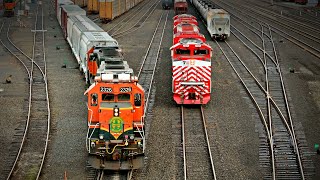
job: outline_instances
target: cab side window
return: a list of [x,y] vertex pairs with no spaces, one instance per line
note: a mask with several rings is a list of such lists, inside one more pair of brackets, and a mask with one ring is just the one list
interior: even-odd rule
[[94,93],[95,94],[91,94],[91,106],[97,106],[98,102],[98,95]]
[[134,97],[134,105],[137,106],[141,106],[141,94],[135,94]]

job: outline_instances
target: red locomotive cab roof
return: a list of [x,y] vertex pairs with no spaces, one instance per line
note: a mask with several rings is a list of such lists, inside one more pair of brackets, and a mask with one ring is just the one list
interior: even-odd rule
[[174,34],[181,32],[190,32],[199,33],[199,27],[193,24],[185,23],[181,23],[174,27]]
[[188,14],[180,14],[175,16],[174,15],[173,20],[176,20],[182,18],[187,18],[196,20],[196,17],[192,15]]
[[190,24],[194,24],[194,25],[198,26],[198,24],[197,20],[188,18],[180,18],[176,20],[174,20],[174,27],[178,25],[179,24],[186,23]]
[[200,33],[191,32],[187,33],[189,32],[181,32],[183,33],[178,33],[174,34],[173,40],[173,44],[175,44],[179,43],[180,40],[185,39],[191,38],[200,40],[203,43],[207,42],[206,41],[206,39],[204,35]]
[[202,42],[198,39],[188,38],[184,38],[186,39],[181,39],[178,44],[173,45],[170,49],[172,53],[172,59],[179,59],[181,60],[193,58],[196,59],[205,59],[210,60],[212,55],[212,47],[207,44]]

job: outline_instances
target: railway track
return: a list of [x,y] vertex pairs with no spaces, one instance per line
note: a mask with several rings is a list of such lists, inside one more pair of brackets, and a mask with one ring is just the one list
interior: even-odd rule
[[[271,28],[266,25],[262,25],[260,31],[261,35],[259,36],[262,42],[262,47],[255,46],[255,48],[248,44],[253,42],[233,26],[232,34],[244,44],[253,53],[245,58],[247,59],[259,61],[264,70],[264,79],[259,81],[258,79],[246,64],[227,42],[223,43],[216,42],[219,47],[236,73],[255,106],[260,118],[262,126],[259,136],[260,138],[260,166],[263,167],[265,178],[270,179],[303,179],[311,177],[313,166],[308,159],[309,154],[306,150],[307,146],[305,139],[296,137],[295,127],[292,120],[290,109],[280,67],[272,37]],[[257,50],[261,51],[260,53],[256,53]],[[261,57],[261,52],[264,53]]]
[[[5,21],[2,25],[1,32],[1,42],[11,54],[17,58],[23,65],[27,71],[29,83],[29,95],[27,109],[28,109],[27,120],[20,125],[15,134],[15,139],[11,146],[12,151],[8,159],[8,169],[4,170],[5,174],[7,174],[7,179],[39,179],[43,165],[47,150],[50,127],[50,111],[48,89],[46,74],[46,67],[44,43],[44,32],[43,11],[41,3],[35,5],[36,10],[35,25],[32,31],[34,36],[33,49],[33,53],[32,58],[23,53],[9,38],[10,25],[9,20]],[[7,28],[7,33],[2,32]]]
[[132,176],[132,170],[130,171],[113,172],[109,172],[104,170],[95,170],[95,172],[91,174],[93,175],[87,177],[87,180],[131,180]]
[[[163,12],[159,19],[155,30],[145,55],[138,73],[139,84],[144,88],[145,92],[145,119],[148,119],[145,124],[145,138],[146,140],[148,132],[147,130],[151,123],[150,118],[152,109],[154,102],[154,97],[155,95],[152,89],[154,78],[154,76],[158,61],[161,48],[162,41],[168,17],[169,12],[165,13]],[[96,179],[100,177],[102,172],[91,167],[87,166],[88,170],[88,174],[87,179],[90,180]],[[128,179],[131,179],[133,172],[129,170]],[[144,140],[144,146],[146,145],[146,141]]]
[[[267,22],[258,18],[259,17],[265,18],[267,17],[269,21],[275,24],[276,25],[270,25],[272,31],[287,39],[301,48],[307,51],[311,54],[318,58],[320,58],[320,49],[318,48],[320,43],[318,37],[310,33],[302,31],[299,29],[290,25],[290,23],[286,23],[275,19],[267,16],[270,16],[265,14],[263,15],[261,14],[256,12],[250,8],[242,7],[241,5],[234,7],[230,4],[222,1],[218,1],[226,6],[223,7],[228,10],[229,10],[229,12],[232,16],[232,18],[236,18],[240,16],[245,17],[246,17],[252,21],[256,23],[268,24]],[[244,12],[243,9],[247,9],[250,12],[255,12],[256,17],[255,17],[251,14]],[[281,28],[285,28],[287,30],[282,30]],[[243,8],[239,9],[239,7],[240,6]],[[312,37],[317,37],[315,38],[310,38]],[[238,14],[235,13],[240,13]]]
[[[154,95],[155,95],[152,88],[156,69],[159,58],[163,37],[165,29],[168,19],[169,12],[162,12],[155,30],[150,43],[148,47],[137,76],[139,80],[139,84],[144,88],[145,92],[145,115],[147,119],[148,114],[151,113],[154,102]],[[145,129],[149,129],[148,126],[150,126],[150,121],[147,122]],[[146,131],[145,138],[147,138],[147,130]],[[146,145],[146,141],[144,141],[144,145]]]
[[116,33],[117,32],[121,30],[121,28],[122,28],[128,25],[134,21],[134,18],[141,13],[149,11],[156,2],[150,1],[143,1],[141,6],[138,7],[131,10],[124,15],[123,19],[115,24],[111,27],[107,29],[108,28],[104,29],[110,34]]
[[201,106],[198,108],[190,108],[181,106],[181,119],[182,131],[181,129],[182,134],[183,164],[184,179],[217,179],[216,176],[215,170],[210,147],[209,139],[206,127],[206,122],[203,111],[203,107]]
[[[121,27],[109,34],[113,37],[116,38],[122,37],[137,30],[143,26],[143,25],[146,21],[153,13],[158,6],[160,2],[161,1],[157,1],[153,3],[152,3],[148,9],[145,12],[142,16],[140,16],[138,20],[132,22],[136,22],[132,25],[131,24],[128,28],[124,28],[126,29],[124,30],[123,31]],[[131,17],[122,27],[126,24],[128,25],[129,21],[131,23],[130,21]]]

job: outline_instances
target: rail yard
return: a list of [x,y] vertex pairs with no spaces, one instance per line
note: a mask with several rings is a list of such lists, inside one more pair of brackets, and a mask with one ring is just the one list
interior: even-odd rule
[[26,1],[22,3],[25,10],[23,15],[18,1],[4,0],[4,9],[0,10],[0,38],[1,42],[0,57],[0,133],[0,179],[196,179],[320,179],[320,156],[319,152],[320,106],[320,5],[313,1],[223,0],[78,0],[44,0]]

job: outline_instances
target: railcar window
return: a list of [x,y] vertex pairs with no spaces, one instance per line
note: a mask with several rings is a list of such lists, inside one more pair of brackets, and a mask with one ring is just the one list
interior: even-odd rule
[[118,94],[118,101],[130,101],[130,94]]
[[114,94],[102,94],[102,101],[114,101]]
[[178,49],[176,50],[176,54],[186,55],[190,55],[190,50]]
[[194,50],[194,55],[204,55],[208,54],[207,50]]

